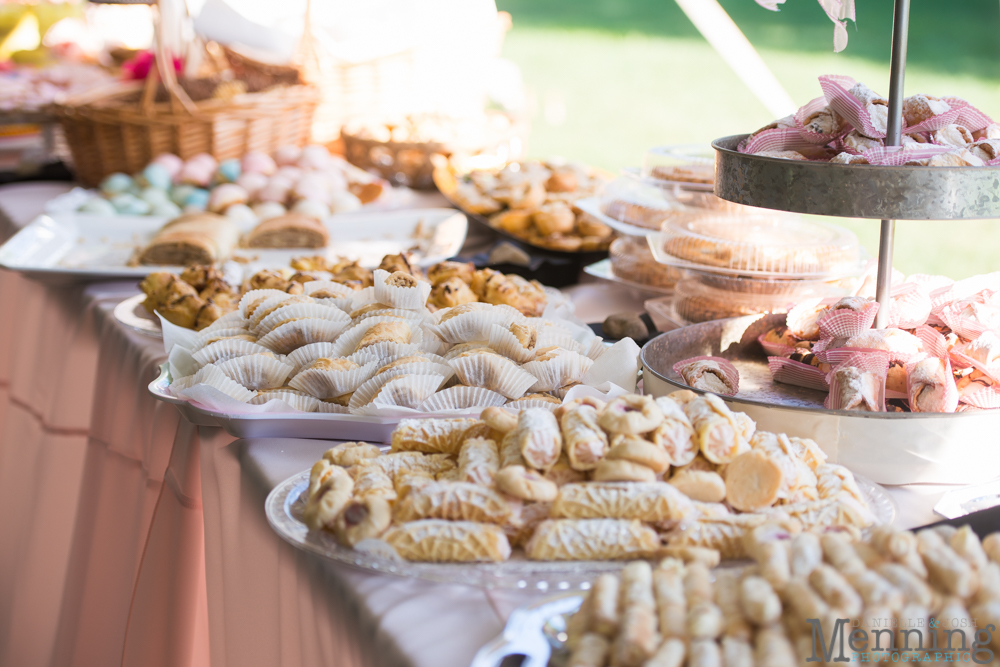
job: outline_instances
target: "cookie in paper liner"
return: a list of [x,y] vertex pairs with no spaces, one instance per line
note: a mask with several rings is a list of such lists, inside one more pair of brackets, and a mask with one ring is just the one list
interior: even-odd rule
[[522,369],[535,377],[537,381],[527,389],[534,392],[552,391],[568,384],[582,381],[586,373],[595,361],[577,352],[556,347],[540,348],[533,360],[522,365]]
[[331,342],[337,340],[347,323],[346,321],[336,321],[314,318],[306,318],[285,322],[258,340],[260,344],[277,353],[287,354],[302,346],[317,342]]
[[462,411],[474,408],[483,408],[503,405],[508,400],[502,394],[485,388],[460,385],[456,385],[437,392],[421,403],[418,409],[423,412],[433,413],[440,412]]
[[317,411],[320,401],[316,398],[298,390],[288,387],[280,387],[280,388],[260,390],[254,398],[250,399],[249,403],[253,405],[263,405],[272,400],[279,400],[283,401],[296,410],[303,412],[313,412]]
[[496,391],[511,399],[519,398],[538,381],[535,377],[508,359],[486,348],[466,352],[448,362],[454,368],[459,379],[465,385],[482,387]]
[[212,363],[216,363],[230,359],[251,354],[273,353],[270,349],[258,343],[240,339],[231,338],[222,340],[209,344],[192,354],[193,360],[202,366]]
[[278,359],[272,354],[251,354],[216,363],[215,366],[227,376],[241,385],[251,390],[272,389],[283,386],[293,370],[292,366]]
[[430,283],[416,278],[410,274],[402,271],[398,271],[391,273],[382,269],[376,269],[373,276],[374,284],[373,284],[375,300],[392,308],[409,309],[420,309],[424,307],[432,287]]
[[379,362],[373,361],[362,366],[348,359],[320,357],[311,361],[289,381],[288,385],[319,399],[329,399],[353,392],[374,375]]

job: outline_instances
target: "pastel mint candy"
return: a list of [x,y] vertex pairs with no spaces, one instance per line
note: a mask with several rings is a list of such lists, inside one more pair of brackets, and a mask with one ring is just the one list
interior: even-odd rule
[[151,163],[144,168],[141,175],[141,180],[145,182],[148,186],[161,190],[168,190],[172,184],[172,176],[169,169],[162,164],[156,163]]
[[162,216],[171,218],[175,218],[181,215],[182,211],[180,207],[170,201],[166,201],[152,207],[150,214],[157,216]]
[[149,203],[130,194],[118,194],[110,200],[117,211],[123,215],[144,215],[148,214],[151,208]]
[[196,187],[191,185],[182,184],[174,187],[170,194],[170,199],[179,206],[183,206],[188,198],[196,189]]
[[184,208],[193,207],[203,210],[207,207],[209,201],[210,195],[209,191],[201,188],[194,188],[189,195],[185,199],[183,204]]
[[113,204],[109,201],[101,197],[95,197],[86,201],[78,208],[78,212],[90,214],[103,215],[116,215],[117,211]]
[[153,207],[154,207],[160,204],[172,203],[167,192],[165,190],[150,186],[143,189],[139,194],[139,198],[148,203]]
[[119,194],[125,192],[131,188],[134,183],[132,178],[125,173],[116,172],[106,177],[101,183],[100,188],[102,191],[110,195]]
[[231,183],[235,182],[242,172],[241,164],[238,159],[230,159],[220,163],[217,172],[219,181]]

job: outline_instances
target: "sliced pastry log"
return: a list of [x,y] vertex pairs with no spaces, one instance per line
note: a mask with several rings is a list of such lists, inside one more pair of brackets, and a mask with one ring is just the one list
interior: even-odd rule
[[226,259],[239,240],[239,228],[229,219],[223,216],[205,213],[199,213],[182,216],[169,222],[155,234],[150,243],[141,250],[137,258],[138,264],[170,266],[210,265]]
[[248,248],[323,248],[329,244],[329,234],[325,226],[314,218],[296,213],[290,213],[285,215],[271,218],[260,223],[248,234],[245,242]]

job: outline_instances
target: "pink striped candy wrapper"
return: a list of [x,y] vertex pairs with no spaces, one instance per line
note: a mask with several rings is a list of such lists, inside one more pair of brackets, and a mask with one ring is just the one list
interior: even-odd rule
[[1000,369],[997,365],[989,366],[977,360],[966,354],[966,349],[969,344],[957,346],[951,351],[950,358],[954,360],[956,368],[975,368],[995,381],[1000,383]]
[[814,145],[824,145],[829,143],[847,132],[846,129],[840,132],[832,133],[815,133],[808,130],[805,126],[805,122],[814,114],[829,106],[825,97],[820,97],[812,100],[797,111],[793,116],[799,133],[802,139]]
[[[951,104],[952,108],[949,111],[933,116],[913,126],[908,126],[904,128],[904,133],[909,134],[936,131],[950,124],[957,123],[963,108]],[[973,132],[972,128],[968,128]]]
[[818,78],[825,97],[831,107],[842,116],[855,128],[865,136],[875,138],[884,138],[886,135],[885,131],[877,128],[873,125],[870,115],[864,104],[848,92],[857,82],[852,77],[837,75],[825,75]]
[[826,378],[826,373],[814,366],[782,357],[768,357],[769,369],[773,379],[777,382],[799,386],[826,392],[829,387]]
[[816,145],[804,138],[800,130],[796,128],[773,128],[758,133],[739,145],[738,151],[742,153],[755,154],[766,151],[770,152],[777,151],[793,151],[810,150]]
[[823,362],[835,366],[842,365],[855,357],[855,355],[862,357],[870,355],[875,355],[875,359],[880,359],[884,354],[887,368],[890,361],[899,361],[905,363],[909,362],[912,357],[893,352],[878,349],[849,347],[841,347],[837,348],[832,348],[813,353]]
[[929,326],[917,326],[914,331],[914,335],[921,340],[924,350],[928,355],[943,358],[949,356],[949,352],[946,340],[942,334],[938,331]]
[[927,159],[941,154],[955,151],[959,148],[952,146],[942,146],[934,144],[910,144],[903,146],[886,146],[861,152],[870,164],[882,166],[902,166],[908,162]]
[[879,411],[884,412],[885,408],[886,389],[885,385],[889,362],[888,354],[883,351],[867,351],[852,350],[827,374],[826,379],[830,389],[829,393],[824,403],[824,407],[833,410],[841,410],[844,406],[840,403],[841,395],[839,383],[836,377],[836,371],[841,368],[848,367],[856,368],[863,372],[877,375],[880,379],[878,402]]
[[889,326],[904,329],[911,329],[925,324],[931,312],[932,304],[928,291],[920,285],[910,282],[906,282],[893,288],[889,322]]
[[[944,377],[945,375],[945,392],[942,398],[942,406],[944,409],[937,411],[944,413],[952,413],[956,410],[959,400],[959,394],[957,386],[955,382],[951,365],[950,358],[944,358],[945,366]],[[913,370],[917,363],[929,357],[931,355],[922,355],[917,357],[907,364],[907,389],[908,399],[912,394]],[[919,412],[911,399],[909,402],[911,411],[915,412]]]
[[772,343],[765,340],[766,334],[763,334],[758,337],[758,341],[762,347],[769,356],[788,357],[796,351],[796,348],[785,345]]
[[835,337],[833,338],[822,338],[812,345],[811,351],[815,354],[829,350],[844,347],[849,339],[848,337]]
[[964,99],[952,97],[944,97],[943,99],[947,102],[954,108],[959,108],[960,112],[955,122],[965,127],[974,133],[994,123],[990,116],[982,112]]
[[739,371],[733,366],[731,362],[723,358],[712,356],[697,356],[676,362],[672,367],[673,371],[684,379],[681,369],[690,364],[699,361],[712,361],[718,364],[729,382],[736,390],[726,395],[736,395],[739,390]]
[[859,334],[866,330],[870,329],[875,319],[879,306],[877,302],[871,301],[861,311],[841,310],[830,312],[821,316],[818,322],[821,339],[848,338]]
[[995,310],[1000,310],[1000,293],[990,289],[986,289],[974,295],[970,298],[952,303],[942,308],[938,314],[948,327],[958,335],[968,340],[974,340],[987,331],[991,330],[990,326],[962,314],[967,306],[976,306],[988,313]]
[[996,387],[986,387],[974,393],[965,395],[960,398],[960,402],[982,409],[1000,409],[1000,388]]

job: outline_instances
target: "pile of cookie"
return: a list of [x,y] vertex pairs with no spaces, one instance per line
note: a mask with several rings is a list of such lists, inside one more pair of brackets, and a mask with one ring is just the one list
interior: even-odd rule
[[592,168],[572,163],[525,161],[510,164],[499,170],[474,170],[460,177],[443,170],[437,171],[436,180],[439,189],[462,209],[470,213],[487,216],[491,225],[531,244],[546,249],[570,252],[607,250],[613,237],[611,228],[574,207],[574,201],[596,195],[605,184],[605,179]]
[[840,164],[858,164],[932,166],[974,166],[995,165],[1000,157],[1000,127],[991,118],[960,98],[916,94],[903,100],[902,148],[895,149],[885,146],[888,118],[888,99],[847,76],[820,76],[819,80],[825,96],[813,100],[792,115],[778,120],[749,135],[738,147],[739,152],[793,160],[827,161]]
[[759,431],[745,414],[732,412],[718,397],[683,391],[662,398],[626,394],[608,402],[584,398],[568,401],[555,410],[486,408],[479,419],[404,419],[392,434],[390,454],[366,443],[350,443],[331,448],[312,469],[302,518],[312,530],[332,531],[343,545],[361,548],[389,545],[403,559],[415,561],[505,561],[518,546],[528,559],[552,561],[599,560],[674,555],[711,561],[747,557],[744,537],[759,526],[776,521],[794,530],[834,526],[855,537],[876,520],[852,474],[843,467],[825,463],[826,456],[813,441]]
[[[335,275],[365,279],[342,282],[301,273],[296,281],[271,272],[254,276],[262,280],[240,297],[234,309],[197,333],[181,332],[185,339],[170,349],[172,381],[169,389],[179,397],[202,402],[232,399],[255,405],[280,400],[297,410],[379,416],[389,411],[452,412],[505,404],[517,408],[545,406],[553,410],[572,387],[587,382],[592,365],[607,349],[587,326],[566,319],[538,316],[544,294],[536,283],[518,282],[488,269],[473,271],[471,265],[452,262],[431,267],[439,287],[455,280],[470,279],[467,291],[501,303],[473,301],[431,311],[427,301],[437,287],[415,275],[409,263],[369,272],[352,265]],[[506,302],[513,303],[530,313],[530,317]]]
[[1000,274],[981,275],[955,282],[943,276],[916,274],[905,279],[897,272],[894,278],[888,328],[871,329],[879,306],[870,296],[875,282],[869,277],[857,295],[838,299],[804,301],[788,312],[785,326],[770,330],[759,339],[768,354],[774,380],[830,392],[825,405],[832,409],[871,411],[951,412],[1000,408],[1000,278]]
[[[338,258],[331,260],[323,256],[292,258],[289,269],[269,269],[258,271],[242,282],[229,276],[226,271],[210,265],[188,266],[180,275],[167,272],[153,272],[138,285],[147,296],[143,306],[151,314],[158,312],[168,321],[179,326],[201,331],[226,314],[235,311],[241,296],[252,290],[278,290],[291,295],[305,294],[307,283],[318,281],[334,282],[357,292],[374,285],[374,270],[361,266],[357,260]],[[508,275],[486,268],[478,271],[472,263],[446,261],[430,266],[425,277],[433,285],[425,305],[431,311],[476,302],[511,306],[527,317],[540,316],[549,301],[542,284],[512,274]],[[390,272],[402,271],[422,280],[425,276],[409,255],[403,253],[384,256],[377,268]]]
[[[1000,532],[981,540],[967,527],[940,526],[914,533],[880,525],[869,538],[860,540],[835,530],[794,534],[776,524],[765,524],[747,533],[745,543],[756,564],[748,568],[711,570],[704,563],[667,558],[654,568],[642,561],[629,563],[619,575],[601,574],[567,624],[567,667],[681,667],[685,665],[722,665],[792,667],[833,658],[846,663],[863,651],[871,662],[956,662],[963,660],[992,664],[998,641],[985,628],[1000,625]],[[851,637],[851,649],[830,639],[841,629]]]

